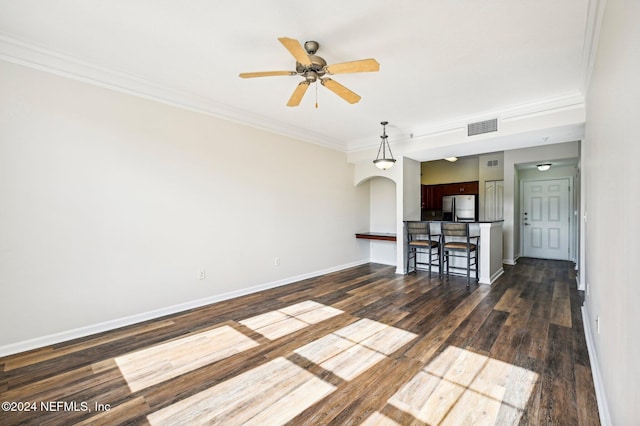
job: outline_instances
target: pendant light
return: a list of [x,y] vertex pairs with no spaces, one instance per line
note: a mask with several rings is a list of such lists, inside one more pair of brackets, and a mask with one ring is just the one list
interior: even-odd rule
[[[386,131],[386,125],[389,123],[386,121],[382,121],[380,125],[383,125],[383,134],[379,137],[381,137],[381,141],[377,156],[373,162],[375,166],[382,170],[386,170],[393,166],[396,161],[393,157],[387,138]],[[387,149],[389,154],[389,157],[387,157]],[[382,153],[382,157],[380,157],[381,151]]]

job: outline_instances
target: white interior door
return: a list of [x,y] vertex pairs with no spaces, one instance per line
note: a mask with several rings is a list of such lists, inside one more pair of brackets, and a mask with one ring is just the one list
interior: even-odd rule
[[500,180],[501,181],[486,181],[485,184],[484,207],[485,215],[484,220],[488,221],[499,220],[504,220],[504,203],[503,199],[504,189],[504,181]]
[[484,205],[485,209],[485,216],[484,220],[491,221],[496,219],[496,188],[495,181],[486,181],[485,184]]
[[523,206],[522,210],[523,238],[523,256],[528,257],[568,260],[570,259],[569,231],[570,227],[570,183],[568,178],[542,181],[523,181]]
[[504,220],[504,180],[495,181],[495,220]]

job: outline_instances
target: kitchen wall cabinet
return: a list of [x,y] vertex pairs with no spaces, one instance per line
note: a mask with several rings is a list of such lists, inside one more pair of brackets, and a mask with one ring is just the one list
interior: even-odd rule
[[462,194],[479,195],[479,181],[473,181],[471,182],[466,182],[445,184],[433,185],[422,185],[422,209],[429,210],[442,210],[442,197],[448,195],[458,195]]
[[422,185],[422,209],[436,210],[441,209],[442,201],[442,185]]
[[496,181],[485,181],[484,207],[485,219],[487,221],[500,220],[504,220],[504,205],[503,201],[504,183],[503,179]]
[[447,189],[448,193],[442,195],[466,195],[464,194],[477,195],[479,192],[479,181],[474,181],[472,182],[465,182],[461,183],[449,184]]

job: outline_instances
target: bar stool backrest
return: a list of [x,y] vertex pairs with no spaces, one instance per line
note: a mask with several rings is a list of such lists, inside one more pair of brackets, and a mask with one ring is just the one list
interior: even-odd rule
[[442,231],[445,236],[469,237],[469,228],[467,223],[442,223]]
[[428,222],[407,222],[407,230],[409,237],[409,241],[417,239],[416,237],[420,236],[424,236],[426,240],[430,235],[430,230]]

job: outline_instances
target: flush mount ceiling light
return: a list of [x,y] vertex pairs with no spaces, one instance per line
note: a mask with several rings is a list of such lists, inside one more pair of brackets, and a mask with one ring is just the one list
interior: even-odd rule
[[[382,121],[380,125],[383,125],[383,134],[379,137],[381,137],[381,141],[376,160],[373,161],[374,165],[380,169],[384,170],[388,169],[393,166],[396,161],[393,157],[387,138],[386,132],[386,128],[385,126],[389,123],[386,121]],[[387,149],[388,151],[389,157],[387,157]],[[382,152],[382,157],[379,156]]]
[[443,158],[447,161],[451,162],[455,162],[459,159],[456,157],[446,157],[448,158]]
[[543,164],[539,164],[537,165],[537,169],[540,171],[546,171],[550,169],[551,165],[550,163],[545,163]]

